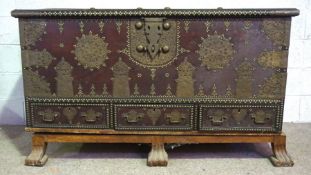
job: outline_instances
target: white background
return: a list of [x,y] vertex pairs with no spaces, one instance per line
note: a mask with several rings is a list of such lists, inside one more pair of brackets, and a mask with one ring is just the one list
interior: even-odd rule
[[284,121],[289,122],[311,122],[311,29],[311,0],[224,0],[220,1],[214,0],[154,0],[150,1],[146,0],[110,0],[106,1],[102,0],[47,0],[0,0],[0,124],[24,124],[25,117],[24,108],[23,94],[20,53],[18,23],[17,19],[10,16],[10,11],[14,9],[62,8],[135,8],[139,7],[146,8],[162,8],[166,7],[175,8],[215,8],[219,7],[228,8],[297,8],[301,11],[300,16],[294,17],[292,21],[291,40],[288,69],[288,77],[286,95]]

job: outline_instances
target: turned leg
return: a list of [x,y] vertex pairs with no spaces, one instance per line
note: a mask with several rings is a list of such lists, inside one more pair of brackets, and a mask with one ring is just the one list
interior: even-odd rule
[[151,151],[149,152],[148,157],[147,165],[150,166],[167,166],[168,162],[168,155],[166,151],[165,152],[164,144],[162,143],[152,143]]
[[291,159],[286,150],[286,136],[283,134],[279,135],[274,137],[274,141],[271,144],[274,155],[270,159],[273,165],[279,167],[290,167],[294,165],[294,163]]
[[42,136],[34,135],[32,138],[32,151],[28,157],[27,157],[25,161],[25,165],[30,166],[42,166],[47,162],[48,158],[48,156],[44,153],[46,152],[47,144]]

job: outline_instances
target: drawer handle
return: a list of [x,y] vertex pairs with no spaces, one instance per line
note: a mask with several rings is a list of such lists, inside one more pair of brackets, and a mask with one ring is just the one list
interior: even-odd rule
[[255,113],[252,113],[251,116],[252,119],[254,119],[254,122],[257,124],[265,124],[267,119],[268,121],[271,117],[271,114],[269,113],[264,112],[263,110],[260,110]]
[[42,120],[46,122],[52,122],[56,119],[55,118],[59,116],[61,114],[58,112],[54,112],[52,109],[48,108],[43,111],[39,111],[38,113],[41,117],[42,115]]
[[139,113],[134,110],[132,110],[127,113],[125,113],[121,116],[124,118],[125,118],[128,123],[136,123],[140,121],[144,116],[144,115],[143,113]]
[[223,114],[225,114],[222,110],[219,110],[215,111],[213,115],[209,116],[209,117],[211,121],[212,125],[218,126],[222,125],[227,118],[228,117]]
[[185,118],[186,120],[186,116],[185,114],[180,112],[176,110],[175,110],[170,113],[166,114],[166,119],[168,119],[170,124],[177,124],[181,123]]
[[92,108],[90,109],[86,112],[81,112],[81,116],[84,117],[85,117],[85,121],[88,122],[93,123],[91,122],[96,122],[98,117],[102,116],[102,113],[98,112],[97,112],[93,109]]

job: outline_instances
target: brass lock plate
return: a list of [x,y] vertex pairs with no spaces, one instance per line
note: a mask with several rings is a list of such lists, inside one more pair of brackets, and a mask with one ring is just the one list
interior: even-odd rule
[[164,18],[144,18],[140,19],[131,20],[129,24],[129,50],[131,59],[140,66],[154,68],[163,67],[171,63],[177,55],[177,50],[179,41],[178,40],[177,22],[176,21]]

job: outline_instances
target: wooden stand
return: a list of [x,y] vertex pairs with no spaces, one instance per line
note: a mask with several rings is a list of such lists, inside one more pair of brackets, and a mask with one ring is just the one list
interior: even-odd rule
[[270,159],[274,166],[280,167],[289,166],[293,166],[294,164],[286,150],[286,137],[284,133],[278,134],[237,134],[223,134],[195,135],[117,135],[109,134],[111,135],[89,134],[60,134],[34,133],[32,140],[32,151],[25,161],[25,165],[34,166],[43,166],[46,162],[48,158],[45,153],[48,142],[71,142],[94,143],[151,143],[151,150],[148,156],[147,166],[167,166],[168,162],[168,156],[164,148],[164,143],[263,143],[261,142],[271,143],[274,156]]

